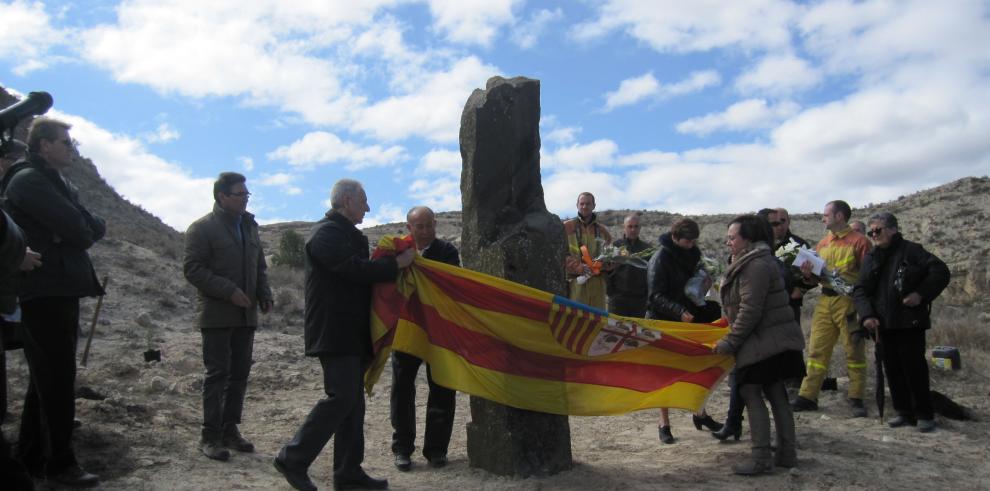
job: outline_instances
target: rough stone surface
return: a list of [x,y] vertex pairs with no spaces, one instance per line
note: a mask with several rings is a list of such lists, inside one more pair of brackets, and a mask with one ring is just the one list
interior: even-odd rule
[[[461,181],[463,228],[461,239],[461,257],[465,267],[566,296],[566,280],[562,268],[566,247],[561,220],[545,208],[539,162],[540,141],[539,132],[540,105],[539,81],[520,77],[507,80],[500,77],[492,77],[484,90],[475,90],[466,103],[461,119],[460,142],[463,166]],[[469,464],[496,474],[522,477],[554,474],[572,467],[569,424],[566,416],[544,414],[508,407],[477,397],[471,397],[471,421],[466,429]]]

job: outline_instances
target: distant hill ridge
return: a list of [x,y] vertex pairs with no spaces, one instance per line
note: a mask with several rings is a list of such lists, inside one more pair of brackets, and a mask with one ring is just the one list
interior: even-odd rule
[[[854,219],[864,220],[877,211],[890,211],[899,217],[902,231],[907,238],[921,243],[948,263],[954,277],[942,300],[947,306],[974,307],[985,313],[990,305],[990,270],[987,265],[990,254],[990,177],[963,178],[937,187],[917,192],[886,203],[872,205],[854,210]],[[82,202],[92,211],[108,220],[107,242],[124,241],[156,253],[169,271],[181,270],[182,235],[145,210],[123,198],[102,178],[93,162],[82,157],[67,174],[79,188]],[[692,215],[702,228],[700,246],[707,255],[720,258],[725,255],[724,236],[726,224],[737,214]],[[642,237],[653,242],[681,215],[662,211],[643,211]],[[287,230],[294,230],[306,236],[313,223],[300,221],[265,225],[261,231],[267,254],[274,254],[280,235]],[[792,214],[792,231],[813,243],[824,235],[820,213]],[[461,212],[438,213],[438,236],[460,243]],[[601,220],[617,238],[622,234],[621,220],[631,210],[605,210],[598,213]],[[404,223],[391,223],[364,229],[373,245],[382,235],[405,233]],[[0,87],[0,107],[6,107],[17,100]],[[18,127],[18,137],[23,138],[24,128]],[[126,265],[107,265],[126,269]],[[166,284],[177,280],[170,277]],[[780,203],[759,204],[772,206]]]

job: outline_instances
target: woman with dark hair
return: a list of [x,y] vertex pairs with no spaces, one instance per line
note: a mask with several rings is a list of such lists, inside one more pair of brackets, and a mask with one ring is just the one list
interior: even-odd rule
[[[721,309],[716,302],[710,301],[700,307],[689,299],[684,288],[700,267],[701,250],[696,246],[700,231],[698,224],[689,218],[682,218],[673,223],[669,232],[660,236],[660,246],[651,258],[647,270],[648,295],[647,318],[681,322],[707,323],[718,320],[721,316]],[[674,442],[669,420],[669,411],[662,407],[658,431],[660,440],[667,445]],[[702,409],[701,413],[693,415],[694,426],[699,430],[705,427],[713,431],[722,430],[722,424],[715,421]]]
[[[752,441],[752,459],[733,467],[736,474],[751,475],[771,472],[775,465],[789,468],[797,465],[796,443],[793,416],[784,385],[785,380],[805,375],[802,353],[804,339],[791,311],[778,260],[771,251],[772,238],[763,219],[753,215],[744,215],[732,220],[727,231],[727,245],[733,260],[726,271],[720,293],[724,310],[730,324],[729,333],[716,344],[714,351],[719,354],[733,354],[736,358],[736,381],[747,410]],[[770,402],[776,428],[776,456],[772,452],[770,442],[770,424],[766,401]]]

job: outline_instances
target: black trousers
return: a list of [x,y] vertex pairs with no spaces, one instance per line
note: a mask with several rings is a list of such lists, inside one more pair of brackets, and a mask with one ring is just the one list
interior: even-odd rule
[[331,437],[335,437],[334,446],[334,480],[354,480],[364,475],[361,465],[364,457],[364,440],[363,429],[365,410],[363,387],[363,372],[369,360],[359,356],[321,356],[320,360],[323,370],[326,397],[317,402],[291,441],[282,448],[278,457],[292,470],[306,470],[317,457]]
[[19,328],[19,333],[30,372],[30,378],[23,408],[18,447],[18,456],[25,466],[34,470],[55,473],[77,463],[71,443],[75,410],[74,391],[76,372],[76,352],[79,324],[79,299],[74,297],[46,297],[21,302],[22,322]]
[[880,338],[884,366],[894,409],[897,413],[909,418],[924,419],[933,419],[934,414],[930,394],[930,385],[928,363],[926,356],[925,330],[920,329],[896,329],[892,330],[880,330]]
[[224,423],[240,424],[241,420],[248,379],[252,362],[252,356],[255,327],[207,328],[201,329],[203,345],[203,358],[206,371],[203,386],[203,430],[209,432],[220,432]]
[[[392,450],[394,454],[411,455],[415,447],[416,419],[415,413],[416,377],[422,360],[412,355],[400,352],[393,352],[392,363],[392,371],[393,375],[390,400],[391,420],[393,431]],[[433,380],[429,365],[426,366],[429,392],[427,403],[425,432],[423,448],[423,455],[428,459],[446,455],[452,431],[455,412],[455,391],[436,384]]]

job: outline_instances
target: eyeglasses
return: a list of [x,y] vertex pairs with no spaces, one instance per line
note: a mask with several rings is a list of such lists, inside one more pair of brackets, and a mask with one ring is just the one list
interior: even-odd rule
[[874,228],[870,229],[867,233],[870,237],[875,237],[881,234],[881,233],[884,228],[885,227],[877,227],[879,228]]
[[247,197],[252,196],[250,192],[245,191],[243,192],[239,192],[229,193],[228,196],[239,197],[237,198],[243,197]]

